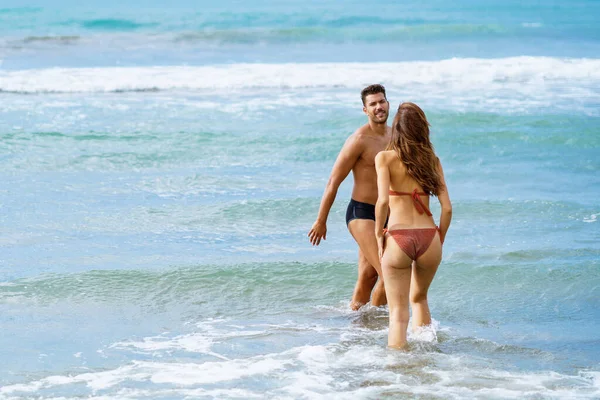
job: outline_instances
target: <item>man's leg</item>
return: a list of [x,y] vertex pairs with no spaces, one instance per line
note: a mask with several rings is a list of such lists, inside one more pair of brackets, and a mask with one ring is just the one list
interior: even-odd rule
[[357,310],[361,307],[369,302],[371,296],[371,292],[378,279],[377,271],[373,268],[359,247],[358,256],[358,276],[350,305],[353,310]]
[[371,302],[372,305],[377,307],[382,306],[387,304],[387,299],[384,285],[383,276],[381,276],[378,280],[376,285],[372,293]]
[[[374,231],[375,229],[375,221],[368,219],[354,219],[347,224],[349,230],[359,247],[359,270],[358,279],[353,298],[353,305],[357,301],[361,301],[365,299],[364,292],[367,288],[369,296],[366,297],[366,303],[369,299],[371,291],[377,280],[377,276],[380,276],[371,299],[372,305],[377,306],[385,305],[387,303],[385,295],[385,291],[378,254],[378,249]],[[357,307],[352,309],[358,309],[362,304]]]

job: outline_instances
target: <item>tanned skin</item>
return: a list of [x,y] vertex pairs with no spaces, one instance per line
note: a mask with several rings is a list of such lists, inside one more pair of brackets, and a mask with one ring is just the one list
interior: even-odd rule
[[[384,93],[369,94],[365,97],[363,111],[368,116],[368,122],[356,130],[352,135],[348,137],[335,162],[321,201],[317,218],[308,234],[311,243],[318,246],[322,239],[326,240],[327,226],[327,219],[340,185],[352,170],[354,182],[351,198],[356,201],[375,205],[378,197],[377,182],[377,176],[375,168],[375,157],[378,153],[386,148],[391,137],[391,128],[387,124],[389,113],[389,104]],[[351,309],[356,310],[371,300],[371,305],[380,306],[387,304],[378,252],[377,241],[374,234],[375,228],[375,221],[367,219],[353,219],[348,225],[348,229],[359,246],[358,263],[358,277],[351,301]]]

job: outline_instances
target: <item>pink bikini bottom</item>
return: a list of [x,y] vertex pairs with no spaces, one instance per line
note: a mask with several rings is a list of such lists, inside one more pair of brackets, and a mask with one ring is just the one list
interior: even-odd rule
[[393,237],[396,242],[406,255],[407,255],[413,260],[417,259],[426,252],[434,238],[438,228],[410,228],[408,229],[396,229],[387,231],[388,234]]

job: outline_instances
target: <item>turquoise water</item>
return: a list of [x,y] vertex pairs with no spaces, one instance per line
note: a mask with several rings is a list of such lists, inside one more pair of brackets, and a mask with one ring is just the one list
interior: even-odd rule
[[[106,0],[101,7],[85,2],[8,2],[0,6],[0,384],[0,399],[40,398],[44,399],[315,398],[516,398],[600,398],[600,227],[600,35],[598,2],[469,2],[392,3],[264,1],[243,4],[236,2],[127,3]],[[368,307],[353,313],[348,306],[356,275],[356,246],[344,225],[352,178],[343,183],[329,218],[327,241],[314,249],[306,239],[332,165],[346,137],[365,121],[359,94],[362,87],[375,81],[385,84],[393,109],[402,101],[415,101],[424,108],[432,125],[432,140],[444,164],[455,214],[445,247],[443,263],[430,291],[434,327],[410,335],[408,353],[387,350],[387,308]]]

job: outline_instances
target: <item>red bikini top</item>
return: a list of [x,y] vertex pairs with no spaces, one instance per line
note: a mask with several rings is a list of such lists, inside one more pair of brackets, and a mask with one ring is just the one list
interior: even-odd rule
[[412,196],[413,202],[417,211],[421,214],[425,213],[429,216],[432,216],[432,214],[428,208],[420,198],[419,196],[428,196],[428,194],[423,192],[419,192],[415,188],[413,192],[397,192],[389,189],[389,195],[394,196],[401,196],[405,195]]

